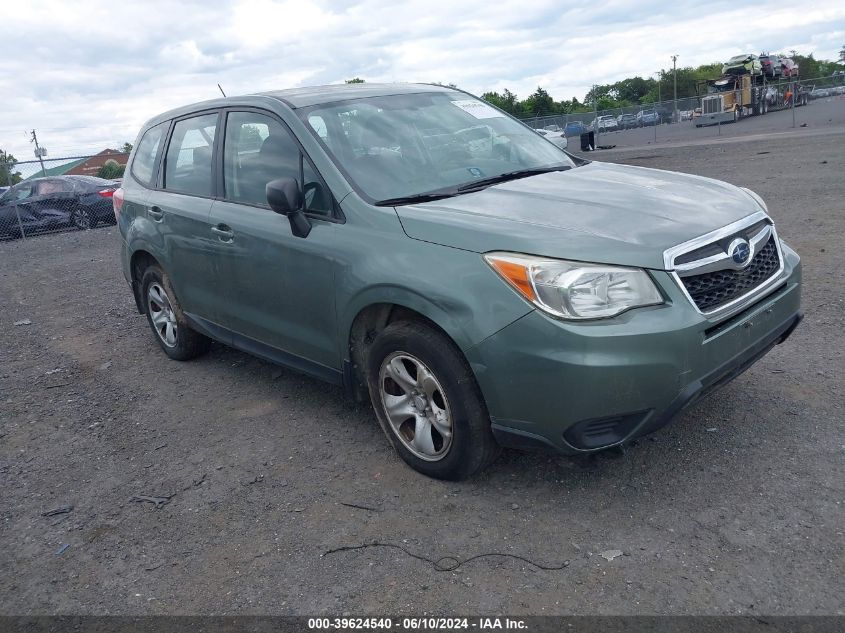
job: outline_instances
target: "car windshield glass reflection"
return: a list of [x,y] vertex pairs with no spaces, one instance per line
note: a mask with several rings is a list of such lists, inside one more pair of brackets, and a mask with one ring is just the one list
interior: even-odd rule
[[425,93],[360,99],[308,108],[300,114],[316,137],[326,145],[333,160],[348,176],[359,191],[373,201],[390,201],[396,204],[422,200],[423,194],[458,195],[460,187],[476,182],[490,181],[504,174],[530,174],[531,170],[575,166],[568,155],[524,125],[483,102],[460,93]]

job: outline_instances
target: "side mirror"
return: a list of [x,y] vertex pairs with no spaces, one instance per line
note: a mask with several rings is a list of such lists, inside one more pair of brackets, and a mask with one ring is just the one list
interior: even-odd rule
[[292,232],[295,236],[304,238],[308,236],[312,227],[311,223],[302,211],[302,195],[297,179],[286,177],[271,181],[266,186],[266,194],[268,203],[274,212],[288,217]]
[[567,149],[568,145],[568,141],[566,137],[562,137],[561,141],[562,145],[561,144],[561,149]]
[[275,179],[266,185],[266,194],[267,200],[272,210],[277,213],[283,215],[287,215],[299,209],[301,205],[301,195],[298,183],[296,179],[289,177]]

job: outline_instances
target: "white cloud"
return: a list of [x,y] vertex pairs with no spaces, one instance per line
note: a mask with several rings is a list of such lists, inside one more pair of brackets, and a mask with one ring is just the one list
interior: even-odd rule
[[51,156],[92,152],[133,139],[145,119],[173,107],[218,96],[218,81],[229,95],[338,81],[358,75],[370,81],[451,81],[474,93],[507,88],[524,98],[540,84],[557,99],[582,98],[591,85],[671,68],[671,54],[678,54],[681,67],[718,61],[740,52],[764,50],[814,52],[818,58],[834,58],[845,41],[845,7],[840,0],[817,0],[810,6],[777,6],[714,0],[704,4],[692,0],[627,2],[612,0],[566,4],[545,0],[522,3],[481,0],[433,0],[396,3],[386,0],[235,0],[231,1],[169,0],[106,2],[99,0],[32,0],[18,10],[4,12],[0,22],[0,92],[4,101],[0,123],[0,146],[25,160],[32,156],[25,130],[37,129]]

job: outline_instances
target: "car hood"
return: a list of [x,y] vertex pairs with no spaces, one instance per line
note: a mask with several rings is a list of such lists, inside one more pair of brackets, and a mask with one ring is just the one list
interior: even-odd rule
[[499,184],[480,191],[432,202],[395,207],[407,236],[415,239],[477,252],[507,251],[584,261],[662,269],[664,250],[727,225],[761,210],[757,202],[745,191],[727,183],[702,177],[645,168],[595,162],[565,171],[543,174]]

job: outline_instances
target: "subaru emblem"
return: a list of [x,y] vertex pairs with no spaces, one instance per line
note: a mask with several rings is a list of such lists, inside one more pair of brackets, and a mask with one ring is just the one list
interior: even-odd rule
[[749,242],[742,238],[737,238],[728,246],[728,253],[734,263],[738,266],[743,267],[749,263],[751,259],[751,248]]

